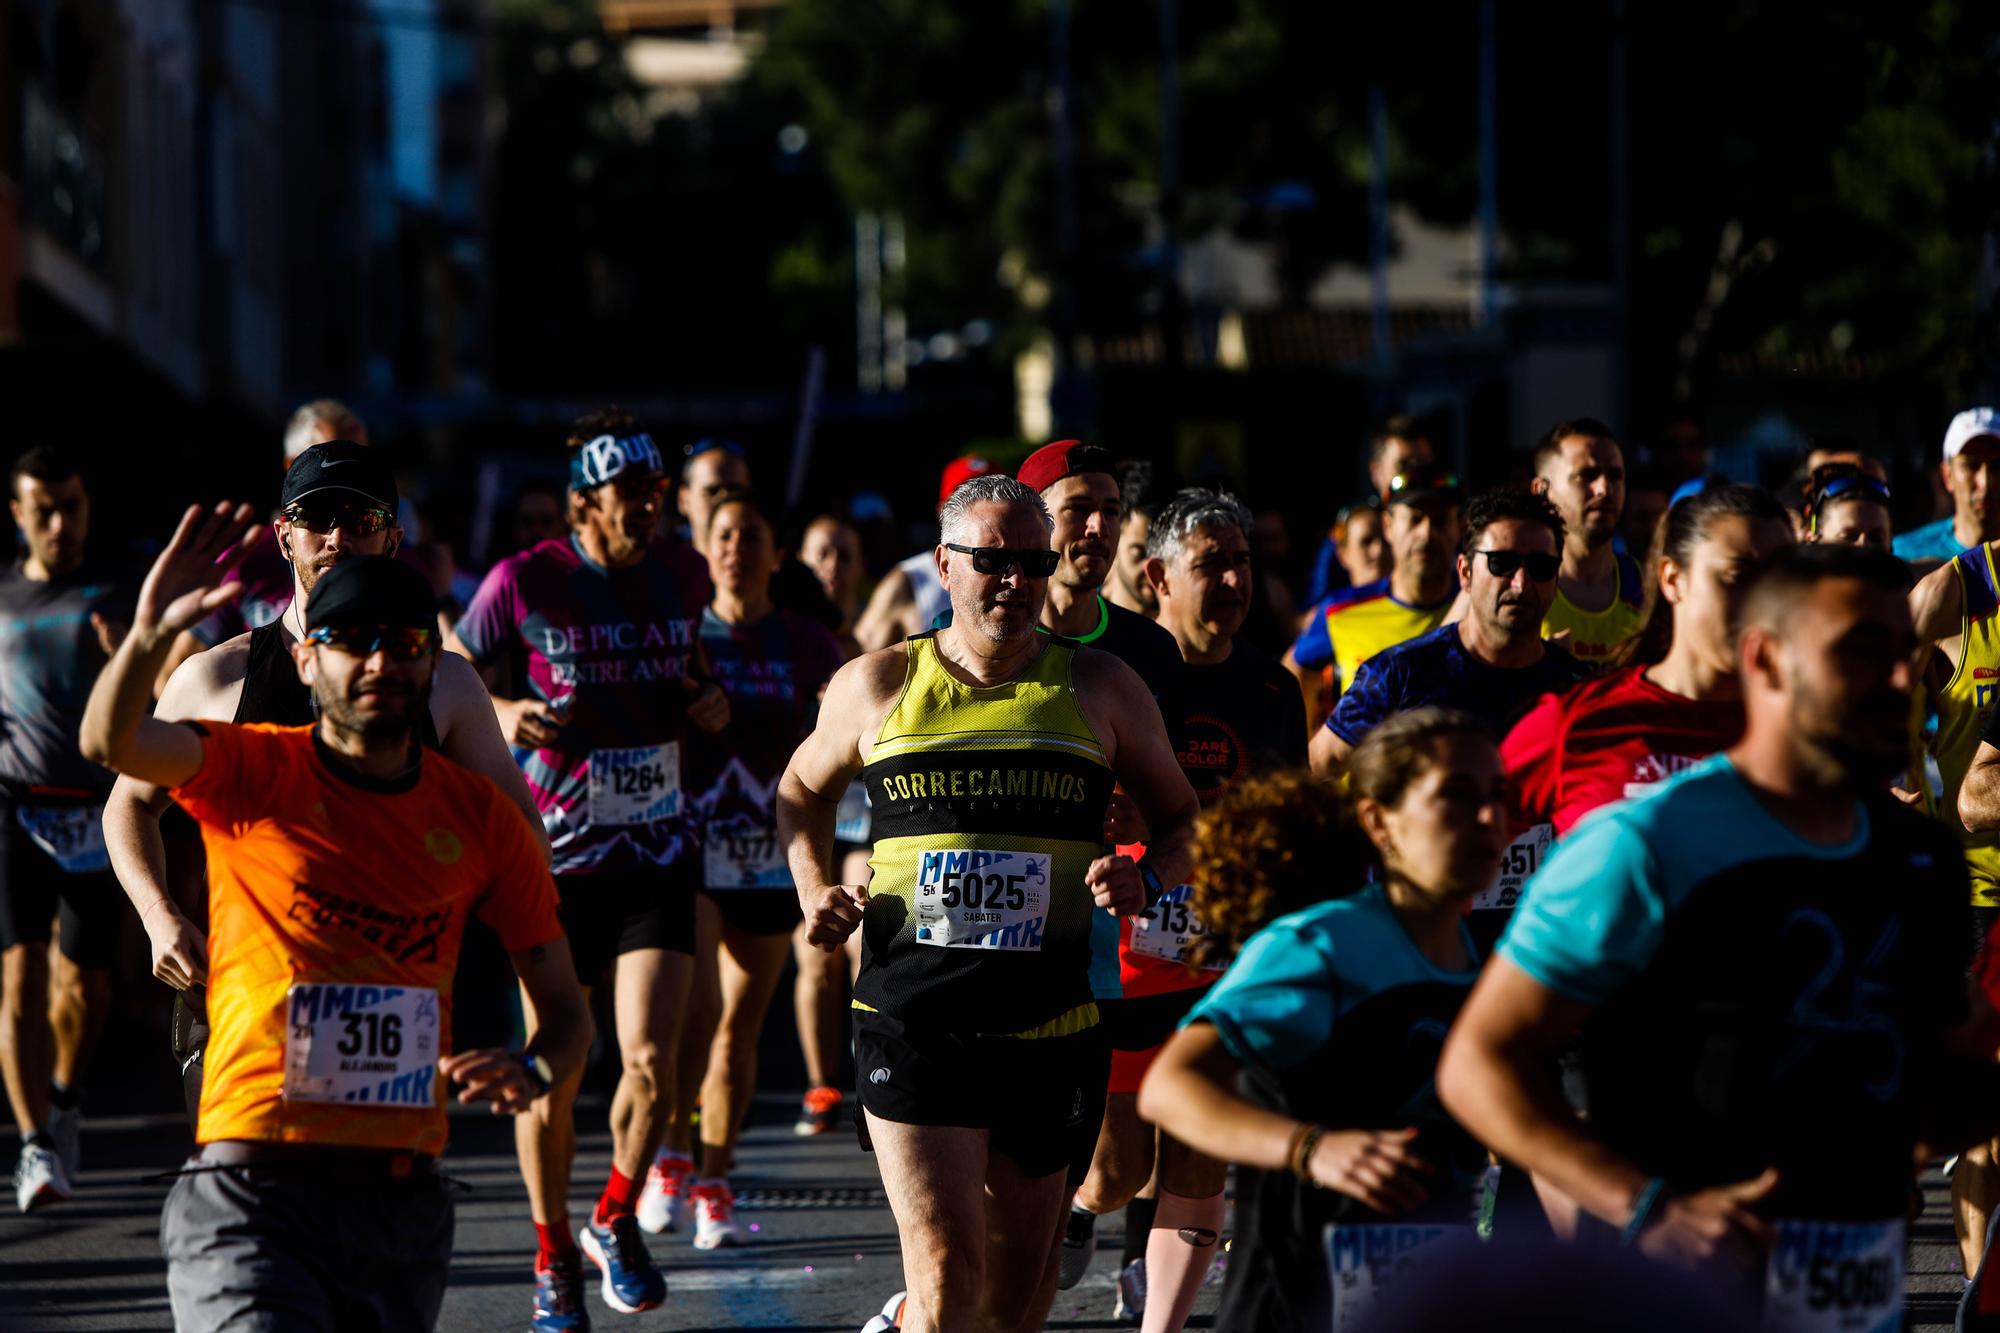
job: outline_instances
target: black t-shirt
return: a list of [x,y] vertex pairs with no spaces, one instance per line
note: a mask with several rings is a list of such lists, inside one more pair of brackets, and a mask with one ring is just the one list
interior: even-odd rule
[[1182,664],[1175,692],[1160,701],[1181,769],[1206,806],[1243,775],[1305,765],[1307,756],[1303,703],[1296,680],[1285,669],[1238,641],[1228,659],[1216,665]]

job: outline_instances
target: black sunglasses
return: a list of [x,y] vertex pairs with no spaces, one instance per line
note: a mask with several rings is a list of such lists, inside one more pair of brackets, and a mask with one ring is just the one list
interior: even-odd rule
[[433,628],[402,628],[383,626],[319,626],[306,633],[307,641],[327,646],[354,657],[367,657],[379,649],[392,658],[405,661],[415,661],[432,653],[437,643],[437,631]]
[[1560,568],[1560,556],[1544,552],[1525,552],[1489,549],[1469,551],[1470,556],[1485,556],[1492,576],[1503,579],[1511,578],[1515,572],[1525,566],[1530,579],[1535,582],[1547,582],[1556,578]]
[[306,528],[310,532],[323,535],[339,528],[359,536],[370,536],[383,531],[390,525],[393,516],[387,507],[350,501],[305,499],[293,503],[282,510],[282,516],[288,523]]
[[1060,554],[1053,550],[1023,550],[1000,547],[975,547],[943,542],[947,549],[972,556],[973,569],[983,576],[1002,576],[1018,563],[1025,577],[1039,579],[1051,577],[1059,562]]

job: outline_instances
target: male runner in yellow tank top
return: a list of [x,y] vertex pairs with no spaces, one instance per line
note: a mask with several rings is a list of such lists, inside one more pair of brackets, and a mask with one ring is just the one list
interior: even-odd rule
[[[1146,686],[1120,659],[1035,630],[1057,555],[1048,548],[1052,522],[1037,492],[997,474],[964,483],[941,510],[937,567],[954,604],[952,625],[851,661],[830,681],[816,730],[797,750],[778,790],[778,820],[813,945],[831,950],[861,927],[865,958],[856,987],[858,1083],[866,1122],[902,1241],[907,1303],[871,1327],[1039,1329],[1051,1303],[1069,1166],[1090,1158],[1110,1067],[1088,979],[1090,920],[1097,911],[1134,916],[1191,870],[1186,847],[1198,808]],[[830,882],[836,802],[857,774],[869,787],[876,839],[869,887]],[[1114,779],[1129,793],[1151,834],[1144,862],[1106,853],[1101,823]]]
[[[1995,543],[1984,543],[1964,551],[1924,577],[1910,595],[1918,639],[1929,647],[1921,678],[1938,714],[1938,726],[1933,748],[1943,786],[1932,806],[1933,814],[1961,836],[1971,884],[1972,930],[1980,948],[2000,913],[2000,834],[1970,832],[1959,816],[1959,793],[2000,693],[2000,579],[1996,576]],[[1986,1143],[1966,1150],[1951,1177],[1954,1219],[1966,1275],[1978,1272],[1991,1215],[2000,1199],[2000,1143]]]
[[1624,461],[1620,447],[1603,422],[1582,418],[1558,423],[1542,438],[1535,452],[1533,489],[1549,498],[1563,517],[1566,532],[1556,593],[1543,619],[1543,636],[1552,639],[1562,636],[1567,650],[1588,666],[1602,669],[1639,630],[1644,596],[1639,563],[1613,547],[1625,504]]

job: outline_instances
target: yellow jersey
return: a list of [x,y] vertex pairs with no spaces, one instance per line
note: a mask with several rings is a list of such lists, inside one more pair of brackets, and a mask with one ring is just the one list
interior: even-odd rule
[[1943,785],[1933,803],[1933,813],[1959,835],[1965,848],[1974,906],[2000,907],[2000,840],[1992,834],[1971,834],[1959,820],[1956,806],[1959,789],[1980,744],[1982,730],[1993,711],[2000,682],[2000,577],[1996,577],[1992,546],[1985,544],[1962,552],[1951,563],[1961,591],[1960,650],[1952,672],[1934,697],[1939,724],[1933,747]]
[[1432,630],[1442,623],[1458,593],[1455,584],[1444,598],[1432,604],[1405,604],[1392,595],[1388,578],[1336,593],[1323,602],[1293,646],[1293,660],[1306,670],[1332,669],[1332,694],[1335,698],[1350,685],[1359,666],[1377,653]]
[[1564,596],[1559,585],[1542,624],[1542,637],[1552,639],[1567,631],[1568,637],[1564,642],[1570,653],[1591,669],[1601,669],[1643,627],[1644,581],[1638,563],[1626,554],[1615,554],[1616,587],[1609,606],[1591,613],[1578,608]]

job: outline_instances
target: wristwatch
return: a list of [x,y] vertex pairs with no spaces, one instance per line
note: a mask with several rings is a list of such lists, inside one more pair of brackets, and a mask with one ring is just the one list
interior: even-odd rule
[[1145,901],[1148,912],[1157,905],[1164,891],[1164,884],[1152,867],[1142,861],[1137,864],[1145,890]]
[[545,1056],[523,1052],[519,1057],[520,1063],[530,1082],[536,1085],[536,1093],[538,1097],[548,1093],[554,1085],[555,1080],[553,1067]]

